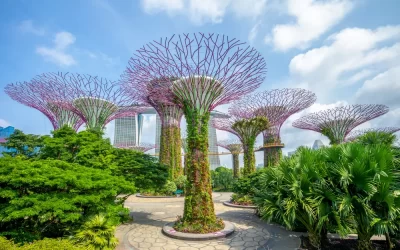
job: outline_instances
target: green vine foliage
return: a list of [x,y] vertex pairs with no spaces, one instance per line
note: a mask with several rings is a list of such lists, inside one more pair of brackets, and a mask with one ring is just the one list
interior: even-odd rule
[[342,136],[343,138],[338,138],[335,134],[331,128],[325,127],[321,129],[321,134],[325,135],[330,141],[330,145],[337,145],[343,142],[344,137],[345,136]]
[[235,155],[233,152],[232,156],[233,160],[233,177],[236,179],[240,177],[239,162],[239,154],[235,153]]
[[216,217],[214,210],[214,205],[212,199],[212,190],[211,181],[208,158],[208,123],[210,116],[209,112],[201,113],[195,108],[191,108],[191,105],[184,105],[184,112],[187,123],[187,150],[186,155],[187,161],[186,165],[187,177],[187,182],[185,188],[185,204],[183,217],[175,225],[175,229],[179,231],[202,233],[215,232],[223,227],[223,222]]
[[181,142],[180,127],[170,126],[168,127],[162,127],[161,131],[160,146],[160,163],[167,165],[169,168],[168,173],[169,171],[169,176],[170,180],[174,180],[183,174],[182,162],[181,157],[181,152],[182,144]]
[[244,175],[250,174],[256,171],[255,160],[254,147],[256,140],[257,135],[269,128],[269,123],[268,119],[262,116],[258,116],[248,119],[242,119],[237,121],[232,125],[232,129],[239,134],[243,145],[244,157]]
[[277,147],[270,147],[264,149],[264,167],[272,167],[277,165],[282,157],[282,152],[281,148]]

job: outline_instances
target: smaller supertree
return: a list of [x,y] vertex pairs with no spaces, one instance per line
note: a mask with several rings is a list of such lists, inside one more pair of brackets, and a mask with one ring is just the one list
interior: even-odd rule
[[342,106],[313,113],[304,116],[293,122],[293,127],[319,132],[329,138],[331,144],[339,144],[344,142],[346,137],[354,128],[363,123],[385,114],[390,110],[386,105],[371,104],[369,105],[354,105]]
[[256,171],[254,148],[256,140],[257,135],[269,128],[269,123],[267,118],[260,116],[249,117],[247,118],[238,117],[231,115],[230,113],[231,117],[226,119],[222,118],[214,118],[212,121],[213,126],[217,129],[233,133],[239,138],[243,146],[244,158],[244,176],[252,173]]
[[381,132],[391,134],[395,133],[398,131],[400,131],[400,127],[383,127],[379,128],[371,128],[354,130],[352,131],[346,136],[345,141],[348,142],[356,140],[359,137],[369,132]]
[[120,83],[97,77],[88,75],[67,73],[48,73],[37,76],[34,80],[40,84],[47,101],[65,109],[72,111],[84,120],[88,129],[100,130],[104,128],[106,124],[112,120],[117,118],[135,115],[148,109],[149,108],[142,105],[138,105],[135,101],[130,98],[124,90],[120,88]]
[[155,144],[147,143],[141,143],[137,145],[128,144],[124,143],[120,143],[122,144],[116,144],[115,147],[120,148],[133,150],[141,152],[143,152],[143,153],[155,148]]
[[233,174],[234,178],[238,178],[240,177],[239,164],[239,154],[243,151],[243,147],[241,141],[237,140],[225,140],[223,141],[218,141],[217,144],[219,146],[226,149],[232,154],[233,170]]
[[285,147],[281,141],[280,134],[280,130],[284,122],[292,115],[311,106],[316,100],[316,95],[310,91],[298,88],[285,88],[283,89],[273,89],[249,95],[236,102],[231,107],[229,112],[237,116],[241,116],[250,112],[251,112],[257,115],[266,117],[270,123],[269,129],[263,131],[263,143],[264,145],[260,150],[264,151],[264,167],[275,166],[280,160],[282,153],[281,148]]
[[58,98],[51,98],[51,101],[47,97],[52,95],[59,96],[65,95],[65,89],[57,89],[52,92],[47,92],[42,86],[40,82],[36,82],[34,78],[31,82],[24,82],[9,84],[5,87],[5,92],[14,100],[29,107],[36,109],[45,115],[50,121],[54,129],[55,130],[60,128],[66,125],[74,129],[74,130],[78,130],[79,128],[84,122],[78,115],[71,111],[62,107],[60,104],[61,100]]

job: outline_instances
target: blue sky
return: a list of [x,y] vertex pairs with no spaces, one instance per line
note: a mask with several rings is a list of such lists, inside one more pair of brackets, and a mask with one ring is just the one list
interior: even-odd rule
[[[262,53],[268,64],[267,78],[259,90],[288,87],[302,87],[314,91],[318,97],[317,103],[307,110],[288,119],[282,130],[282,137],[287,146],[285,151],[290,151],[303,144],[310,145],[316,139],[327,140],[317,133],[299,130],[289,126],[293,120],[304,114],[348,103],[380,103],[388,105],[391,109],[390,113],[362,126],[400,126],[400,18],[398,14],[400,4],[399,0],[233,0],[130,0],[108,1],[104,0],[80,1],[76,0],[62,1],[43,0],[39,1],[5,0],[0,2],[0,106],[0,126],[12,125],[28,133],[47,134],[52,128],[46,117],[37,111],[11,100],[2,90],[6,84],[19,81],[26,81],[43,72],[63,71],[93,74],[117,80],[136,49],[150,41],[175,34],[200,31],[225,34],[249,43]],[[148,116],[145,122],[144,139],[154,140],[154,118]],[[112,123],[107,127],[107,134],[112,137]],[[221,132],[219,137],[226,138],[231,136]],[[220,159],[228,165],[231,158]],[[261,162],[262,156],[257,154],[257,160]],[[226,106],[219,109],[225,111]]]

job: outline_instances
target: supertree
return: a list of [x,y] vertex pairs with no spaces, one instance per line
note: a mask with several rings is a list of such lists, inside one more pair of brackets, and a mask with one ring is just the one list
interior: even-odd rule
[[232,155],[233,169],[233,174],[234,178],[238,178],[240,177],[239,164],[239,154],[243,151],[243,147],[241,141],[237,140],[226,140],[222,141],[218,141],[217,145],[228,150]]
[[[52,125],[54,130],[58,129],[65,125],[77,130],[84,122],[79,116],[73,112],[58,105],[59,100],[55,98],[52,100],[48,100],[47,95],[52,94],[50,93],[46,94],[43,88],[39,85],[35,84],[35,80],[28,82],[21,82],[17,83],[9,84],[5,87],[5,92],[14,100],[20,103],[38,110],[46,116],[50,121]],[[62,92],[61,88],[58,92]]]
[[137,145],[133,145],[125,143],[121,143],[123,144],[119,144],[113,145],[118,148],[129,149],[141,152],[143,152],[143,153],[155,148],[155,144],[147,143],[141,143]]
[[264,130],[268,129],[269,125],[268,119],[263,116],[258,116],[238,117],[230,113],[231,117],[227,119],[221,118],[214,118],[212,122],[214,127],[220,130],[230,132],[235,135],[239,138],[242,144],[243,149],[244,169],[244,175],[250,174],[256,171],[256,166],[254,148],[255,150],[256,137]]
[[179,79],[175,77],[171,79],[164,80],[163,78],[157,79],[153,79],[147,82],[135,81],[135,68],[134,63],[135,59],[131,58],[128,66],[121,79],[124,88],[131,97],[135,100],[152,106],[157,112],[161,121],[161,127],[160,144],[159,161],[169,167],[169,178],[174,179],[183,174],[181,149],[182,145],[181,140],[181,132],[180,125],[183,114],[182,109],[176,104],[168,100],[163,99],[158,97],[166,93],[172,95],[170,88],[174,80]]
[[[182,108],[187,124],[187,171],[188,181],[185,192],[185,204],[183,217],[175,227],[179,230],[184,227],[191,228],[201,228],[206,231],[218,230],[223,226],[221,220],[216,218],[211,194],[212,190],[209,173],[208,150],[208,123],[211,111],[219,105],[225,104],[253,91],[263,82],[266,69],[266,65],[262,56],[254,49],[246,46],[237,39],[230,39],[226,36],[211,34],[196,33],[174,36],[149,43],[138,50],[130,62],[133,77],[130,81],[149,82],[161,78],[172,83],[170,95],[166,92],[160,94],[157,98],[174,102]],[[178,80],[173,80],[176,76]]]
[[186,175],[187,175],[186,170],[187,170],[186,166],[188,158],[187,160],[187,141],[186,137],[182,137],[181,139],[182,147],[184,154],[184,165],[183,174]]
[[37,76],[35,80],[42,89],[47,101],[53,103],[57,106],[71,111],[78,115],[86,124],[86,129],[102,130],[106,124],[115,119],[128,116],[133,116],[148,109],[146,105],[140,105],[133,101],[121,87],[120,89],[120,84],[106,79],[88,75],[67,73],[62,73],[47,73]]
[[266,117],[270,123],[269,129],[263,131],[263,147],[259,149],[264,151],[264,167],[275,166],[279,161],[282,155],[281,148],[285,147],[281,141],[280,134],[280,130],[284,122],[292,115],[311,106],[316,100],[316,95],[310,91],[298,88],[285,88],[283,89],[275,89],[262,92],[247,96],[236,102],[230,109],[230,113],[239,116],[252,112],[257,115]]
[[331,145],[343,143],[346,137],[354,128],[363,123],[387,113],[390,109],[386,106],[377,104],[363,105],[352,105],[342,106],[313,113],[304,116],[293,122],[293,126],[298,128],[310,130],[318,132],[328,137]]
[[400,131],[400,127],[383,127],[379,128],[370,128],[354,130],[352,131],[346,136],[345,141],[348,142],[356,140],[359,137],[369,132],[382,132],[390,134],[397,133],[395,132]]

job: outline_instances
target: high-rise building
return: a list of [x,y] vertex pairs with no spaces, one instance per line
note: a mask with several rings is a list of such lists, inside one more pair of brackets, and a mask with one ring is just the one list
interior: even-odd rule
[[220,166],[220,159],[218,153],[217,138],[216,129],[212,126],[211,122],[211,118],[209,121],[208,128],[208,133],[209,151],[210,155],[209,156],[209,160],[210,168],[213,170]]
[[315,140],[313,145],[312,148],[312,149],[317,150],[315,149],[319,149],[323,147],[324,147],[324,145],[322,141],[320,140]]
[[137,115],[129,117],[124,117],[115,119],[115,126],[114,141],[114,145],[136,145],[138,142],[138,122]]
[[[6,140],[10,135],[14,133],[15,129],[14,127],[10,126],[4,128],[2,127],[0,127],[0,143],[6,142]],[[0,156],[2,156],[2,152],[8,152],[11,150],[9,150],[4,147],[0,145]]]

